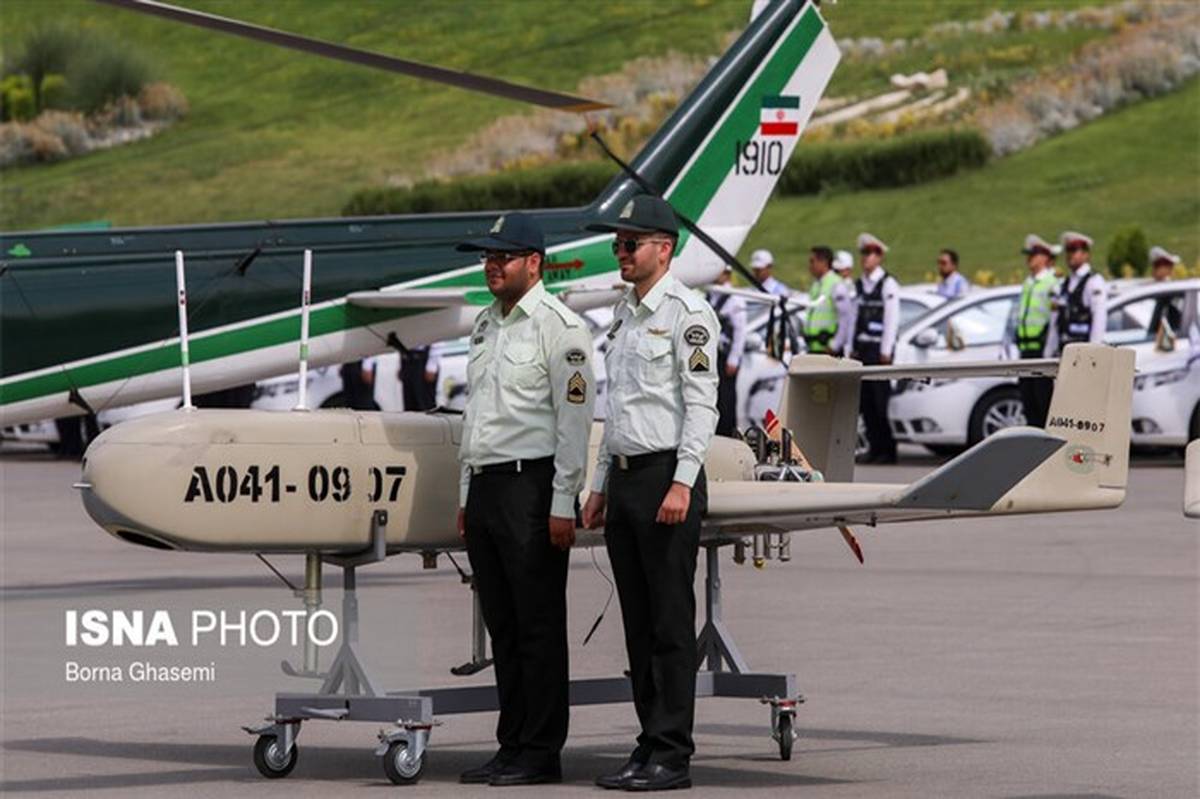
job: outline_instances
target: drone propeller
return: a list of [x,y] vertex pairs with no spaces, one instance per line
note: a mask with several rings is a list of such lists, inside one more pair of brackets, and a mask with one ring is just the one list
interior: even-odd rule
[[353,48],[212,14],[192,10],[152,0],[94,0],[100,3],[247,38],[343,61],[372,67],[465,89],[567,112],[582,112],[606,109],[611,105],[584,98],[534,88],[471,73],[452,70],[378,53]]

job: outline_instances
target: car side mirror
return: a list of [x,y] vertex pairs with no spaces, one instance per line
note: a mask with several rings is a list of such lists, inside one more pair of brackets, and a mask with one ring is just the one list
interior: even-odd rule
[[939,337],[935,329],[929,328],[925,328],[917,333],[914,337],[912,342],[915,347],[926,349],[934,347],[938,342]]

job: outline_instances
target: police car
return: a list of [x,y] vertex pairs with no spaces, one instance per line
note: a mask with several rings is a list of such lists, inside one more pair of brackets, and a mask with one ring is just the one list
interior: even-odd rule
[[[1015,379],[981,378],[968,380],[920,382],[899,381],[889,404],[889,416],[897,440],[921,444],[938,454],[950,454],[975,443],[1001,428],[1025,424],[1024,410]],[[971,293],[928,314],[898,336],[895,360],[900,363],[987,360],[1015,356],[1007,346],[1020,295],[1020,286],[1008,286]],[[1106,342],[1135,348],[1139,371],[1157,370],[1164,346],[1150,329],[1155,307],[1161,298],[1176,308],[1181,318],[1195,305],[1200,279],[1162,283],[1118,284],[1117,292],[1109,298]],[[1134,444],[1153,443],[1135,422],[1133,434]],[[1173,343],[1176,352],[1186,352],[1190,347],[1185,334]],[[1147,416],[1146,430],[1152,430],[1152,417]]]

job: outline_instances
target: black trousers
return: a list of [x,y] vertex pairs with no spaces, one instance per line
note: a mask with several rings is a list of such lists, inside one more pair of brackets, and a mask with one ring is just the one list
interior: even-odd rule
[[[860,412],[863,416],[869,447],[869,454],[895,458],[897,448],[888,414],[888,405],[891,394],[891,381],[872,381],[861,381],[860,398]],[[880,365],[881,359],[877,347],[865,347],[860,344],[855,356],[865,365]]]
[[496,732],[501,754],[523,765],[539,769],[555,764],[567,735],[569,714],[566,612],[566,584],[569,554],[550,545],[548,525],[552,495],[553,459],[523,462],[521,472],[473,474],[465,514],[466,543],[486,626],[491,637],[500,712]]
[[[1045,428],[1055,379],[1043,377],[1032,377],[1030,378],[1019,378],[1018,385],[1025,411],[1026,420],[1028,425],[1039,428]],[[1040,358],[1042,354],[1034,352],[1026,352],[1021,354],[1022,359]]]
[[633,700],[641,728],[634,757],[648,762],[684,766],[694,751],[693,730],[697,652],[695,625],[696,604],[693,586],[699,543],[701,517],[707,502],[705,475],[702,470],[693,488],[687,518],[679,525],[663,525],[654,521],[660,505],[673,481],[675,459],[665,459],[639,469],[622,471],[614,467],[609,472],[605,532],[607,549],[619,594],[632,682]]
[[719,418],[715,431],[717,435],[734,437],[736,433],[737,414],[736,373],[732,376],[727,375],[725,369],[726,362],[729,354],[727,350],[719,350],[718,355],[718,374],[719,378],[717,404]]
[[404,407],[405,411],[426,411],[436,407],[436,383],[428,381],[425,374],[430,352],[428,347],[407,348],[401,355],[400,376],[403,394]]

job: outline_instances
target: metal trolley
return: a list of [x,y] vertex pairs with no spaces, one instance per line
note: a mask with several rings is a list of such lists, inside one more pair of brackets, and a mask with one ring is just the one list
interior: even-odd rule
[[[305,668],[298,671],[285,662],[283,670],[291,676],[324,677],[317,692],[280,692],[275,695],[274,712],[259,724],[242,728],[257,738],[253,750],[253,764],[265,778],[284,778],[295,768],[299,754],[297,740],[304,722],[321,720],[378,722],[391,725],[379,732],[376,753],[389,780],[398,785],[416,784],[425,772],[431,732],[441,716],[499,710],[494,684],[382,692],[369,674],[358,653],[358,610],[356,568],[385,559],[387,512],[379,509],[372,517],[371,549],[352,557],[309,556],[303,595],[310,610],[320,605],[321,560],[343,569],[342,640],[328,672],[315,672],[315,648],[306,643]],[[793,719],[804,698],[797,693],[795,674],[752,673],[722,619],[719,548],[734,545],[741,557],[746,543],[742,537],[704,541],[706,561],[705,623],[698,637],[699,668],[695,696],[755,698],[770,706],[770,733],[783,760],[790,760],[794,741],[799,737]],[[572,680],[568,689],[571,706],[631,702],[630,680],[623,677]],[[486,633],[476,597],[474,604],[472,660],[451,670],[456,674],[469,675],[486,668]]]

